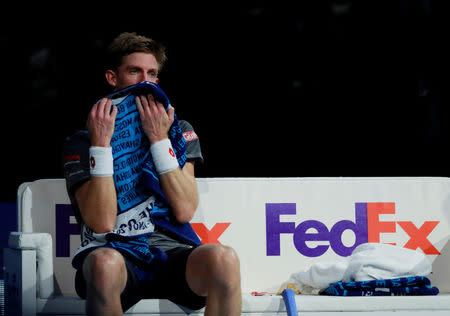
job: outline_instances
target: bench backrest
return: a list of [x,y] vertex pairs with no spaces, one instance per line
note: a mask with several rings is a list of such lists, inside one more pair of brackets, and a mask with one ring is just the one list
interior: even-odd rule
[[[336,260],[349,255],[356,245],[365,242],[392,243],[424,252],[433,264],[432,282],[443,292],[450,292],[450,275],[447,271],[450,264],[450,246],[448,242],[450,235],[450,183],[449,178],[430,178],[199,178],[200,205],[191,224],[204,243],[220,243],[233,247],[238,253],[241,263],[242,285],[243,292],[260,291],[274,291],[295,272],[306,269],[314,262]],[[63,179],[44,179],[22,184],[18,191],[18,231],[31,232],[50,232],[53,238],[55,283],[55,291],[65,296],[75,296],[73,281],[75,272],[71,265],[71,256],[79,245],[79,231],[71,209]]]

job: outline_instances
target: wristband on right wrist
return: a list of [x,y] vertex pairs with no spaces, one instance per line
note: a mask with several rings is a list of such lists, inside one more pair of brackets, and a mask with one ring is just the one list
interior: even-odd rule
[[112,176],[114,173],[114,168],[112,151],[112,147],[105,147],[91,146],[89,149],[89,154],[90,174],[94,176]]

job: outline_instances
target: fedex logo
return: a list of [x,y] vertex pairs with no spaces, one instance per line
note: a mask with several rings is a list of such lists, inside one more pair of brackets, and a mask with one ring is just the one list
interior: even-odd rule
[[[298,252],[309,257],[315,257],[323,255],[330,247],[337,254],[341,256],[349,256],[352,252],[359,244],[369,242],[380,242],[380,234],[385,233],[395,233],[397,223],[406,233],[410,239],[403,247],[415,250],[419,248],[426,254],[431,255],[439,255],[440,253],[427,238],[440,221],[425,221],[420,227],[416,227],[411,221],[380,221],[379,215],[384,214],[395,214],[395,203],[355,203],[355,221],[343,220],[339,221],[329,228],[322,222],[315,220],[307,220],[296,225],[294,222],[284,222],[280,221],[280,216],[285,214],[296,215],[296,203],[266,203],[266,250],[268,256],[280,256],[280,238],[281,234],[289,234],[293,235],[293,243]],[[351,246],[344,245],[342,241],[342,235],[345,230],[352,230],[355,236],[355,243]],[[323,244],[312,247],[308,246],[307,241],[326,241],[330,244]],[[312,227],[316,232],[313,233],[308,230]]]

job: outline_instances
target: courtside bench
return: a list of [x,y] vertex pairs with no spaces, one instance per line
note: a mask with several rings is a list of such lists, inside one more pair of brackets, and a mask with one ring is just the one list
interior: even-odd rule
[[[199,178],[200,205],[191,223],[203,243],[221,243],[233,247],[240,257],[243,295],[242,315],[287,315],[281,295],[252,296],[251,291],[275,293],[292,273],[308,269],[313,262],[337,260],[350,254],[355,245],[364,241],[396,244],[400,246],[416,245],[418,251],[424,252],[432,263],[433,273],[429,276],[433,285],[441,289],[438,296],[373,297],[337,297],[306,295],[296,295],[297,307],[300,315],[401,315],[450,315],[450,200],[450,182],[448,178],[433,177],[421,178]],[[9,248],[5,250],[5,295],[7,315],[84,315],[85,301],[76,297],[73,282],[75,272],[70,263],[72,255],[79,245],[79,231],[72,212],[63,179],[43,179],[22,184],[18,189],[18,232],[10,233]],[[128,311],[126,315],[186,315],[185,310],[169,301],[152,299],[141,301]],[[313,229],[297,229],[299,223],[319,223],[329,231],[328,238],[318,241],[311,240],[310,235],[318,232]],[[190,315],[204,315],[202,310]],[[407,221],[410,225],[398,225]],[[431,231],[424,229],[433,226]]]

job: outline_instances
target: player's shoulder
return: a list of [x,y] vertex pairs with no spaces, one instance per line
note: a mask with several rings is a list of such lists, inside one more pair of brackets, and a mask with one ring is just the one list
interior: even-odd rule
[[193,127],[188,121],[184,120],[179,120],[179,125],[182,131],[184,132],[188,131],[192,131],[193,129]]
[[66,137],[66,140],[80,140],[89,141],[89,134],[87,130],[77,130],[72,134]]
[[184,120],[180,120],[179,122],[182,133],[184,138],[186,142],[190,142],[198,139],[199,138],[194,130],[193,126],[188,122]]
[[90,142],[90,139],[89,134],[87,130],[77,130],[77,131],[73,133],[73,134],[66,137],[65,141],[67,142],[71,141],[75,141]]
[[90,146],[90,139],[89,134],[87,130],[79,130],[77,131],[71,135],[66,137],[63,144],[63,147],[65,150],[83,147]]

